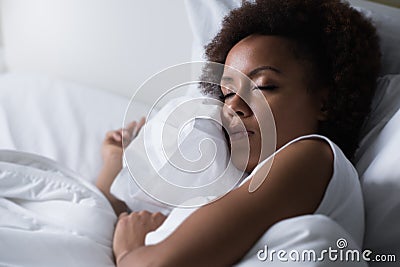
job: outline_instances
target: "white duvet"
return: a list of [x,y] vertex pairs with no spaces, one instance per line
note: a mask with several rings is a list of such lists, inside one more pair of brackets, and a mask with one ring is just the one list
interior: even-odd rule
[[[53,161],[36,155],[21,152],[0,150],[0,266],[98,266],[114,266],[112,251],[112,237],[116,218],[111,207],[105,198],[94,186]],[[353,241],[341,227],[327,217],[319,215],[309,215],[285,220],[276,224],[266,232],[237,266],[279,266],[283,264],[287,266],[299,265],[304,266],[367,266],[361,262],[344,262],[328,260],[311,262],[307,261],[286,262],[278,260],[276,253],[274,260],[261,261],[265,254],[258,252],[268,246],[268,251],[275,250],[284,250],[288,253],[293,250],[301,251],[306,250],[314,250],[318,252],[324,249],[337,249],[336,241],[340,238],[345,238],[348,244],[346,248],[356,248]],[[185,209],[174,209],[164,224],[155,232],[148,235],[147,242],[154,243],[169,234],[192,211]]]
[[103,195],[92,185],[77,177],[74,173],[61,167],[55,162],[48,159],[31,154],[2,150],[0,156],[0,266],[95,266],[99,267],[114,266],[112,251],[112,237],[116,217],[111,207]]

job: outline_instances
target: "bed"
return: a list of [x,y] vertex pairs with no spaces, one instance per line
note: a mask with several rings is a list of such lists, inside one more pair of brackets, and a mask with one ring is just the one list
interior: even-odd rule
[[[93,185],[101,166],[100,145],[107,131],[120,128],[131,96],[146,78],[168,66],[187,61],[202,59],[202,48],[218,30],[220,19],[231,9],[240,5],[241,1],[191,1],[168,3],[159,2],[114,4],[106,1],[95,2],[61,1],[56,5],[54,1],[42,0],[34,4],[25,1],[3,0],[1,4],[0,93],[0,266],[114,266],[111,245],[113,228],[116,218],[105,198]],[[400,9],[361,0],[351,0],[350,3],[371,18],[376,25],[382,42],[383,68],[372,107],[373,112],[364,127],[362,140],[357,155],[357,166],[363,187],[366,210],[366,232],[363,248],[384,255],[395,254],[400,261],[400,200],[398,193],[400,186],[399,150],[400,146],[400,42]],[[319,247],[329,247],[331,240],[346,239],[350,248],[355,246],[340,228],[323,218],[300,218],[276,225],[268,240],[273,244],[286,231],[285,242],[277,244],[286,247],[302,247],[319,242]],[[138,119],[152,108],[152,99],[160,93],[155,90],[136,97],[131,104],[136,110],[131,119]],[[144,14],[151,11],[154,18],[163,16],[151,7],[161,5],[160,10],[167,10],[170,21],[149,21]],[[249,256],[243,261],[241,266],[257,266],[261,261]],[[336,229],[329,238],[321,241],[314,238],[330,229]],[[166,39],[164,50],[172,53],[163,53],[154,45],[159,39]],[[397,266],[396,263],[381,262],[369,262],[368,266]],[[300,245],[290,242],[292,236],[307,236]],[[85,214],[93,214],[90,221],[81,220]],[[329,266],[329,263],[317,262],[312,266]],[[140,32],[137,36],[142,42],[131,36],[133,32]],[[258,250],[252,250],[249,255],[256,255]],[[367,266],[366,262],[358,262],[359,266]],[[66,218],[66,209],[73,218]],[[144,24],[149,25],[147,31],[142,29]],[[167,224],[162,230],[171,231]],[[27,186],[15,190],[22,183]]]

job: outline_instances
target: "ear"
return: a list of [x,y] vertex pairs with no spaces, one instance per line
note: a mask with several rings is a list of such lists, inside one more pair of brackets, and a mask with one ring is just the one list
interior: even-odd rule
[[329,90],[328,88],[324,88],[317,93],[318,105],[319,109],[317,112],[317,119],[320,121],[324,121],[328,119],[328,113],[327,104],[329,92]]

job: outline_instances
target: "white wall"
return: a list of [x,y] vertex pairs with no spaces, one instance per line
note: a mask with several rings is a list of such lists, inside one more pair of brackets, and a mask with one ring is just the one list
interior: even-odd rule
[[2,0],[2,18],[6,66],[9,71],[18,71],[43,73],[116,92],[122,95],[129,96],[148,77],[164,68],[174,64],[189,61],[191,57],[192,36],[187,17],[183,0],[174,0],[170,1],[160,0],[147,1],[143,0]]

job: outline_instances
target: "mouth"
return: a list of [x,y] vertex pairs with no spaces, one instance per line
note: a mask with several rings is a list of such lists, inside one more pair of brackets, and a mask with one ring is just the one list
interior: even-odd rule
[[231,141],[236,141],[241,139],[251,137],[249,136],[254,135],[254,131],[249,130],[245,128],[241,125],[233,127],[231,127],[228,128],[228,133]]

